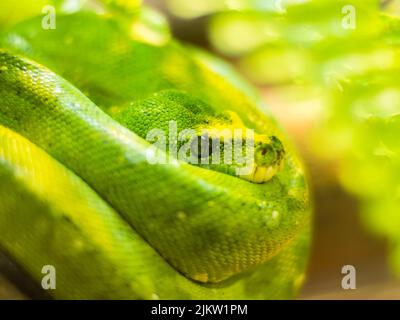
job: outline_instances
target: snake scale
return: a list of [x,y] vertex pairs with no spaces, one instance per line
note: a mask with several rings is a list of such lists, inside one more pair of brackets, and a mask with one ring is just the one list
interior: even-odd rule
[[[215,58],[196,49],[185,47],[173,40],[159,46],[132,39],[125,25],[112,16],[102,16],[92,13],[78,13],[58,17],[56,30],[42,30],[39,17],[22,22],[0,35],[0,228],[0,249],[40,284],[42,265],[53,265],[57,271],[57,289],[50,291],[51,297],[65,299],[253,299],[292,298],[302,282],[308,253],[311,210],[304,170],[291,145],[251,88],[229,67]],[[149,142],[144,139],[148,128],[163,126],[170,119],[182,124],[234,127],[239,123],[241,127],[254,129],[260,139],[262,172],[244,180],[217,167],[204,167],[183,162],[149,164],[147,157]]]

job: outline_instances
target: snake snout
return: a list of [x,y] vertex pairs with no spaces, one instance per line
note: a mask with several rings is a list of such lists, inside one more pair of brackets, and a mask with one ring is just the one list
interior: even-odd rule
[[254,162],[249,174],[243,175],[242,178],[249,181],[256,183],[263,183],[268,181],[274,177],[281,169],[283,167],[285,151],[282,143],[276,136],[271,136],[267,138],[262,138],[254,143]]

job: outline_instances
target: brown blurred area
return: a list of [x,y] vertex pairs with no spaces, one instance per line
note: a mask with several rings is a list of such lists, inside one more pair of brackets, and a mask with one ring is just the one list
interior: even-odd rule
[[23,299],[27,299],[28,297],[21,292],[16,286],[7,279],[4,276],[0,275],[0,300],[6,299],[19,300]]

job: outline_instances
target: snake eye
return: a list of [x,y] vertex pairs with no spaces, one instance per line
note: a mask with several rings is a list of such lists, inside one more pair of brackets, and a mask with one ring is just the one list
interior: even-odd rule
[[206,133],[199,136],[198,136],[192,140],[191,147],[191,151],[194,156],[200,159],[204,159],[207,158],[213,154],[213,150],[215,150],[215,148],[213,148],[215,141]]

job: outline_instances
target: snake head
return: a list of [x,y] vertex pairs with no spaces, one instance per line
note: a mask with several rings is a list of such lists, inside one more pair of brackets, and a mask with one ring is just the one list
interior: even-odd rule
[[[240,138],[233,138],[232,133],[228,129],[228,136],[212,136],[209,131],[205,130],[202,134],[195,137],[192,142],[192,151],[196,158],[196,164],[217,171],[223,172],[254,183],[263,183],[268,181],[273,177],[283,168],[285,152],[282,142],[275,136],[256,135],[252,134],[251,139],[247,136]],[[217,151],[219,163],[214,162]],[[226,161],[227,154],[229,161]]]
[[259,166],[265,166],[267,167],[272,166],[276,166],[280,167],[283,162],[285,151],[282,142],[278,138],[274,136],[270,136],[267,141],[260,141],[256,142],[255,147],[255,163]]

